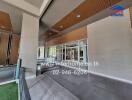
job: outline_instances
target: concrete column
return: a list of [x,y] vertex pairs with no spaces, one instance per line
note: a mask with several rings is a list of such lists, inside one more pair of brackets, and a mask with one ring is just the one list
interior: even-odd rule
[[39,24],[39,19],[31,15],[24,13],[23,15],[22,28],[21,33],[20,48],[19,58],[23,59],[22,60],[22,67],[24,67],[34,72],[36,72],[37,60],[37,56],[38,40]]

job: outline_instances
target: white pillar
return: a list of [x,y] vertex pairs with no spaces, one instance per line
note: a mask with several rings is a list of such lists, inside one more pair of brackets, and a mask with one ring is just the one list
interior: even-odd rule
[[37,53],[38,41],[39,25],[39,19],[31,15],[24,13],[23,15],[22,28],[21,33],[20,48],[19,58],[23,59],[22,60],[22,67],[26,68],[34,72],[36,72],[37,60]]

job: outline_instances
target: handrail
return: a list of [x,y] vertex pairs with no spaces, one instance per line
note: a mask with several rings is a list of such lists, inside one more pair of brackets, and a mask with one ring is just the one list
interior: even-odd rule
[[20,86],[20,100],[31,100],[31,99],[28,87],[26,82],[25,77],[24,69],[21,68],[20,73],[20,78],[19,82]]

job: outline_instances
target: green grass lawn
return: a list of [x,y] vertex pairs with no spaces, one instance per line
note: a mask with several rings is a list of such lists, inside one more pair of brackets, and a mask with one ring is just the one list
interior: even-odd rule
[[3,85],[0,85],[0,100],[18,100],[18,84],[17,84],[14,82],[6,84]]

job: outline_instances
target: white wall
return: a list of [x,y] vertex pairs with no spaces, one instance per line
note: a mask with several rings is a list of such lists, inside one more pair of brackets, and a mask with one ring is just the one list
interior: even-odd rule
[[96,22],[87,26],[88,30],[88,34],[89,52],[89,60],[90,62],[94,61],[98,61],[99,62],[99,66],[90,66],[89,69],[90,71],[95,73],[102,74],[112,77],[116,77],[118,78],[127,80],[132,81],[132,31],[130,19],[129,11],[128,9],[123,13],[125,14],[124,17],[113,17],[111,16],[104,19]]
[[39,24],[39,19],[30,15],[29,15],[25,13],[23,14],[22,29],[21,34],[20,49],[20,53],[19,58],[22,58],[22,66],[26,68],[28,68],[34,71],[36,70],[37,62],[37,56],[38,40]]

